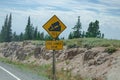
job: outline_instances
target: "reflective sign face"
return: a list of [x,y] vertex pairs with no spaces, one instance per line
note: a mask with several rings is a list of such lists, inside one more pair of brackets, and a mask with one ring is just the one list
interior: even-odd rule
[[59,36],[61,32],[65,30],[66,26],[61,22],[63,21],[60,21],[60,20],[55,14],[52,18],[43,25],[43,28],[55,39]]
[[49,50],[62,50],[63,48],[63,41],[46,41],[45,44],[46,49]]

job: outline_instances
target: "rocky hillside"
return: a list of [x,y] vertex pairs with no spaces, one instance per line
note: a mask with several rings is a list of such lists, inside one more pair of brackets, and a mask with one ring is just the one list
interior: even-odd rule
[[[91,78],[94,80],[120,80],[120,49],[118,48],[115,49],[106,47],[101,47],[85,48],[76,47],[74,48],[67,48],[65,45],[64,50],[58,51],[56,51],[56,58],[57,64],[56,66],[57,70],[69,71],[68,70],[73,74],[71,75],[79,75],[85,78]],[[39,65],[46,64],[51,64],[52,60],[52,51],[45,50],[45,47],[42,45],[36,45],[36,44],[29,41],[25,41],[27,42],[18,42],[4,43],[0,43],[0,57],[2,57],[10,59],[12,61],[18,61],[24,63],[31,63]]]

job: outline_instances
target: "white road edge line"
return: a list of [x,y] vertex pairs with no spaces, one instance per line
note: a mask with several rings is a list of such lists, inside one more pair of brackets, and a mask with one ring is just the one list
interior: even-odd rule
[[9,71],[7,70],[1,66],[0,67],[0,68],[6,72],[10,75],[18,80],[22,80],[16,76]]

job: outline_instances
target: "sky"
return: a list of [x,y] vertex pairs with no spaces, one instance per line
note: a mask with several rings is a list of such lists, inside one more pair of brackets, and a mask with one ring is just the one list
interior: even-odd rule
[[67,27],[61,34],[60,37],[67,37],[71,31],[73,31],[72,29],[75,25],[79,16],[80,16],[80,20],[82,24],[82,31],[87,31],[88,26],[91,21],[93,22],[98,19],[101,32],[105,34],[105,38],[110,39],[119,39],[120,41],[120,0],[0,0],[0,31],[2,27],[2,26],[4,23],[4,22],[6,15],[12,13],[12,30],[13,32],[16,31],[18,35],[19,34],[24,31],[27,24],[27,20],[29,15],[31,18],[31,22],[35,28],[37,26],[40,32],[45,32],[45,34],[47,33],[43,28],[42,26],[54,15],[57,15],[58,17]]

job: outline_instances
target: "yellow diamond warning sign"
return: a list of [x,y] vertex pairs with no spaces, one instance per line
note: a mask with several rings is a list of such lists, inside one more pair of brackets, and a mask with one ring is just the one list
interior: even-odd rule
[[63,41],[46,41],[45,44],[46,49],[51,50],[62,50],[63,48]]
[[64,31],[66,27],[59,18],[55,15],[43,25],[43,28],[55,39],[59,36],[62,31]]

